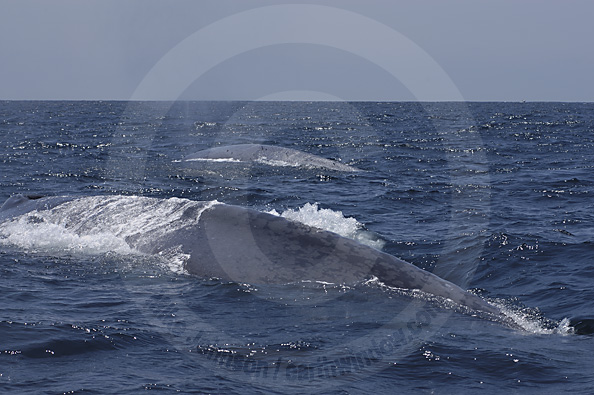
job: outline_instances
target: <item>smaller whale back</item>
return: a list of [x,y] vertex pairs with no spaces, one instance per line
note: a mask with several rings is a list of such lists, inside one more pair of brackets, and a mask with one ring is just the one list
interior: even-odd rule
[[0,208],[0,211],[5,211],[15,207],[21,204],[33,200],[41,199],[44,195],[26,195],[18,194],[12,196],[8,198]]
[[4,221],[35,210],[48,210],[66,201],[72,200],[75,198],[66,196],[58,197],[46,197],[42,195],[32,194],[27,195],[17,194],[8,198],[0,208],[0,222]]
[[252,162],[259,161],[265,163],[308,168],[319,168],[336,171],[351,172],[361,171],[360,169],[341,163],[335,160],[328,159],[294,149],[262,144],[240,144],[236,145],[231,145],[215,147],[199,151],[184,158],[185,161],[209,160],[225,159],[234,160],[245,162]]

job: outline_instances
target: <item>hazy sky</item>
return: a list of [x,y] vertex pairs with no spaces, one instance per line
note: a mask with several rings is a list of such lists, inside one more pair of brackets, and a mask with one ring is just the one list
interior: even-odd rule
[[594,0],[337,0],[299,2],[240,0],[0,0],[0,99],[84,99],[219,100],[298,99],[387,100],[594,101]]

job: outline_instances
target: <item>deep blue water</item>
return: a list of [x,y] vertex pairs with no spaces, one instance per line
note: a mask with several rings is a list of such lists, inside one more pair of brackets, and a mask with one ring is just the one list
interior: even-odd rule
[[[557,392],[592,393],[594,389],[594,337],[586,327],[580,335],[567,323],[594,320],[594,103],[391,103],[211,102],[146,103],[112,102],[1,102],[0,107],[0,201],[18,193],[52,195],[139,195],[166,199],[215,200],[265,211],[301,210],[310,220],[341,213],[329,222],[341,226],[354,217],[370,237],[384,240],[383,250],[462,286],[501,308],[524,329],[514,329],[409,292],[386,288],[374,281],[351,284],[297,283],[265,287],[196,277],[175,269],[173,262],[122,250],[109,234],[80,240],[56,228],[0,223],[0,391],[18,393],[137,393],[144,389],[166,392],[227,393],[475,393],[528,393]],[[216,145],[261,143],[293,148],[358,167],[364,172],[346,173],[303,167],[287,167],[256,163],[187,163],[184,156]]]

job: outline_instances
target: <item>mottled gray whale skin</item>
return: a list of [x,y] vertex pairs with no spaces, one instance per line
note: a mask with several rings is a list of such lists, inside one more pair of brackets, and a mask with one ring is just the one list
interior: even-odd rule
[[294,149],[261,144],[240,144],[215,147],[199,151],[193,154],[186,156],[183,160],[189,162],[193,161],[225,159],[247,162],[259,161],[266,163],[272,163],[280,165],[313,168],[318,168],[336,171],[349,172],[361,171],[358,168],[346,165],[334,160],[324,158]]
[[[184,199],[163,199],[139,197],[101,196],[91,198],[57,197],[32,198],[19,195],[9,198],[0,209],[0,223],[25,214],[38,221],[45,211],[54,216],[52,220],[71,227],[78,233],[92,233],[98,229],[105,229],[114,221],[118,230],[125,226],[134,227],[138,214],[132,213],[127,220],[124,215],[131,207],[150,216],[165,207],[176,215],[175,220],[159,228],[152,225],[136,234],[126,236],[126,243],[140,252],[151,254],[162,254],[167,251],[181,251],[187,258],[185,268],[189,273],[208,278],[216,278],[249,284],[283,284],[311,280],[331,283],[352,284],[374,277],[389,286],[405,289],[415,289],[451,300],[463,306],[503,319],[500,311],[477,296],[467,292],[456,285],[395,257],[336,234],[277,216],[242,207],[210,202],[197,202]],[[157,216],[156,225],[167,219]]]
[[[351,284],[375,277],[388,286],[406,289],[417,289],[427,293],[446,298],[475,310],[499,316],[501,312],[478,297],[465,291],[456,285],[400,259],[334,233],[265,213],[232,205],[216,205],[203,212],[194,236],[211,246],[207,254],[193,254],[187,265],[188,272],[202,274],[210,262],[219,262],[216,270],[223,268],[224,272],[205,273],[210,276],[228,278],[235,281],[251,283],[288,283],[304,280]],[[212,243],[212,240],[226,240],[222,243]]]

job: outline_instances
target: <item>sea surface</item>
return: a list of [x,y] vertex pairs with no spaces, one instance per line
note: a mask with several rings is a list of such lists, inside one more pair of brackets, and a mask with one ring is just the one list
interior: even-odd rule
[[[226,281],[187,274],[182,255],[147,256],[129,247],[120,231],[73,233],[66,223],[13,218],[0,224],[0,392],[21,394],[102,393],[135,394],[147,389],[160,393],[354,393],[476,393],[489,394],[566,393],[591,394],[594,389],[594,103],[156,102],[24,102],[0,101],[0,201],[19,193],[27,195],[94,197],[86,202],[136,200],[134,209],[113,219],[123,232],[165,222],[175,227],[170,212],[150,208],[140,197],[157,198],[170,205],[190,201],[216,201],[284,215],[364,242],[457,284],[500,308],[515,325],[507,325],[419,292],[394,289],[371,277],[350,285],[313,281],[268,285]],[[296,163],[224,161],[185,161],[183,157],[211,147],[248,142],[296,149],[358,168],[357,172],[341,172]],[[99,202],[76,208],[82,220]]]

